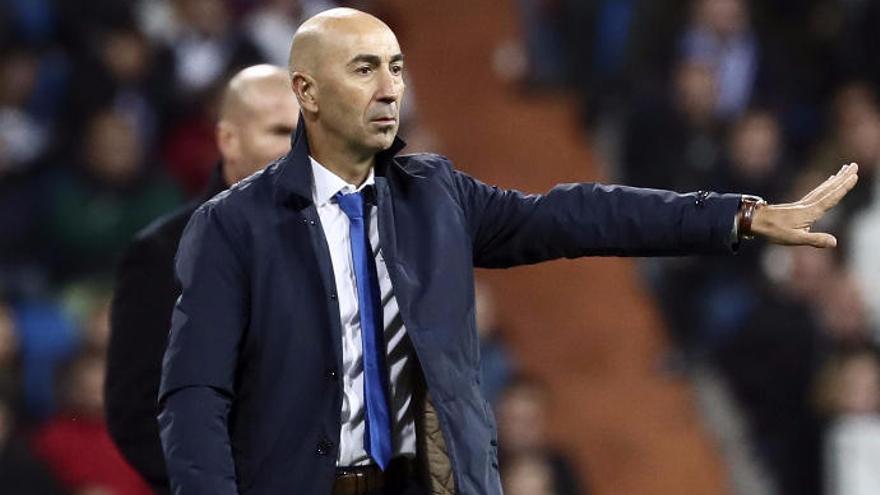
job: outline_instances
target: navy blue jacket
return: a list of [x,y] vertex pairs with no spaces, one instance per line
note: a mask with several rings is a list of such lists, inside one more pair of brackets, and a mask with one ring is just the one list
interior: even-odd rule
[[[205,203],[194,213],[184,233],[177,256],[177,272],[183,291],[174,311],[159,394],[161,436],[173,492],[181,494],[281,494],[327,495],[331,491],[337,454],[343,386],[337,375],[342,368],[341,327],[329,253],[312,197],[312,179],[305,125],[299,127],[290,154]],[[473,267],[504,267],[592,255],[667,255],[729,252],[732,223],[740,199],[739,195],[689,194],[593,184],[563,184],[540,196],[492,187],[454,169],[447,158],[430,154],[395,156],[403,144],[398,139],[392,148],[377,155],[376,184],[380,241],[401,314],[438,416],[458,495],[500,494],[494,417],[480,392],[478,340],[475,329]]]

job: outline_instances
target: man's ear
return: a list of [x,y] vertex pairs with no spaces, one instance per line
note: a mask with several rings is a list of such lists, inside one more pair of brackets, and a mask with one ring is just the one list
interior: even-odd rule
[[304,113],[315,113],[318,111],[317,98],[317,87],[313,78],[308,74],[301,72],[294,72],[291,77],[291,83],[292,89],[295,94]]
[[240,147],[239,136],[235,124],[226,120],[222,120],[217,123],[215,130],[216,136],[216,141],[221,154],[225,161],[236,160],[240,153]]

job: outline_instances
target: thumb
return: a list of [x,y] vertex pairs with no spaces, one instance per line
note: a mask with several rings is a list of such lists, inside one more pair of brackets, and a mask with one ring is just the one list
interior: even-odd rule
[[830,234],[826,233],[800,232],[796,235],[795,240],[796,244],[812,246],[818,248],[831,248],[836,247],[837,243],[836,237]]

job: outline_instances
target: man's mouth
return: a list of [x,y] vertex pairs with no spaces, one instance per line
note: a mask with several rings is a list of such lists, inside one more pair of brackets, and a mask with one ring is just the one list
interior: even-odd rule
[[372,122],[374,122],[382,124],[393,124],[398,120],[394,117],[378,117],[380,118],[376,118],[372,119]]

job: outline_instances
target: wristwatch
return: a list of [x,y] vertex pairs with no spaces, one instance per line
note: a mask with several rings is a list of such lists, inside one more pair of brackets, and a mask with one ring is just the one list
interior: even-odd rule
[[754,234],[752,231],[752,223],[755,211],[768,203],[760,197],[752,195],[742,195],[739,208],[735,218],[735,227],[738,240],[750,240],[754,238]]

